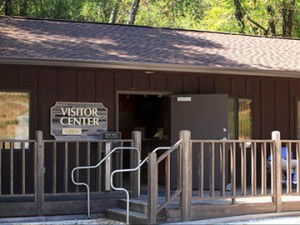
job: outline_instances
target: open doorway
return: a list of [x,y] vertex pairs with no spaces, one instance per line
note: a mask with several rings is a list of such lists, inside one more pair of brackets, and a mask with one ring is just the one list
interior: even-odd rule
[[[118,123],[119,131],[124,139],[131,138],[131,132],[135,130],[141,131],[142,137],[142,148],[141,157],[142,161],[147,156],[149,152],[153,151],[156,147],[161,146],[168,146],[169,144],[168,116],[169,100],[168,95],[164,94],[146,94],[140,93],[134,94],[130,93],[120,93],[118,96]],[[146,168],[142,168],[141,173],[141,182],[146,184],[147,178],[147,173]],[[129,159],[128,155],[124,154],[124,167],[127,167],[129,164]]]

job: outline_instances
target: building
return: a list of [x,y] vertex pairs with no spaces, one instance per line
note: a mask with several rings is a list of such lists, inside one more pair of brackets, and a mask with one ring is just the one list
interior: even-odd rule
[[[129,138],[132,130],[142,130],[143,144],[143,157],[156,146],[168,145],[176,139],[177,129],[190,129],[183,127],[173,125],[178,120],[198,121],[200,117],[204,119],[200,124],[192,122],[200,138],[269,139],[272,130],[280,130],[283,139],[298,139],[300,135],[300,40],[292,39],[185,30],[83,22],[0,17],[0,98],[5,100],[0,102],[2,109],[0,117],[4,118],[0,135],[6,134],[5,138],[34,138],[35,131],[41,130],[45,139],[55,139],[51,134],[51,109],[57,102],[80,103],[102,103],[107,110],[107,131],[120,131],[123,138]],[[187,113],[195,111],[193,107],[188,110],[179,111],[180,106],[172,105],[172,95],[178,101],[189,101],[198,95],[210,97],[193,105],[205,109],[200,116]],[[17,127],[8,116],[13,115],[21,121]],[[207,119],[211,112],[223,112],[210,120]],[[17,101],[19,106],[9,111],[13,106],[7,105]],[[209,105],[213,105],[210,112],[206,110]],[[5,190],[5,182],[2,182],[2,190]],[[210,98],[221,96],[221,100]],[[212,133],[208,132],[209,126],[213,129]],[[218,108],[225,106],[223,111]],[[225,123],[218,121],[217,117]]]

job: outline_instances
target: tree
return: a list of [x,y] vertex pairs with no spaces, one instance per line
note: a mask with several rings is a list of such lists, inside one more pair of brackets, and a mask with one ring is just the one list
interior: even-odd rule
[[113,10],[112,10],[109,22],[112,23],[116,23],[117,17],[119,11],[120,5],[120,0],[116,0],[115,4],[114,5]]
[[245,12],[242,7],[241,4],[240,0],[234,0],[234,5],[235,9],[234,12],[236,20],[240,23],[241,27],[241,31],[239,32],[244,33],[245,25],[244,20]]
[[78,20],[142,25],[151,26],[214,31],[262,35],[267,35],[289,37],[300,37],[300,1],[292,0],[185,0],[0,0],[0,15],[17,16],[24,16],[42,18]]
[[293,18],[295,4],[295,0],[289,0],[287,1],[283,1],[282,4],[281,15],[282,13],[282,35],[285,37],[290,37],[292,36]]
[[13,16],[13,5],[12,0],[4,0],[3,6],[4,8],[4,15],[11,16]]
[[128,24],[133,25],[134,25],[136,16],[137,14],[140,2],[140,0],[134,0],[132,6],[132,7],[128,20]]
[[[300,5],[294,0],[258,0],[254,1],[236,0],[228,0],[223,1],[215,0],[211,0],[213,1],[211,6],[206,13],[204,18],[201,22],[201,26],[207,29],[219,31],[237,32],[239,33],[268,35],[288,37],[295,36],[299,36],[299,31],[293,28],[295,21],[300,21],[299,15],[295,14],[296,11],[299,12]],[[216,24],[213,23],[217,21],[216,14],[224,16],[227,15],[227,20],[218,21]],[[232,12],[235,18],[231,17]],[[241,27],[238,30],[234,27]],[[233,5],[229,2],[233,1]]]

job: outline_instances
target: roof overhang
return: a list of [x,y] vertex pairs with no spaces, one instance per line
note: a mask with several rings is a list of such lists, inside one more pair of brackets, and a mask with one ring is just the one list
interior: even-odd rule
[[138,62],[116,61],[104,61],[82,60],[77,60],[69,59],[71,60],[61,59],[48,59],[26,58],[0,57],[0,64],[23,65],[48,66],[71,67],[113,69],[137,70],[146,71],[152,71],[185,72],[194,73],[217,74],[237,75],[252,76],[282,77],[287,78],[300,78],[300,72],[295,71],[271,70],[252,69],[246,68],[215,67],[209,66],[204,66],[181,64],[168,64],[150,63]]

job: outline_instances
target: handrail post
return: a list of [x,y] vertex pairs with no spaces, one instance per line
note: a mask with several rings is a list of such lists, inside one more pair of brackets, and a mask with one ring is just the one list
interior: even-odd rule
[[158,196],[158,171],[157,158],[157,154],[155,153],[149,153],[148,156],[148,191],[147,189],[148,195],[148,224],[156,224],[157,220],[157,216]]
[[181,201],[182,217],[182,221],[189,221],[191,220],[192,192],[192,160],[191,139],[191,135],[190,131],[184,130],[182,132],[181,130],[179,135],[182,142],[180,149],[182,158],[181,168],[182,174],[181,179],[182,177],[182,183],[181,188],[182,186]]
[[[140,168],[138,171],[131,173],[130,174],[130,181],[132,190],[131,197],[135,198],[139,198],[140,196]],[[133,143],[132,147],[134,147],[138,149],[140,153],[141,153],[141,132],[139,131],[133,131],[132,134]],[[140,161],[140,156],[141,154],[137,154],[137,152],[133,151],[131,152],[130,163],[130,168],[135,168],[139,165]]]
[[275,180],[276,184],[275,197],[276,210],[277,212],[281,212],[282,196],[282,164],[281,147],[280,132],[278,131],[273,131],[272,134],[272,140],[276,141],[275,142],[275,175],[276,173]]
[[35,153],[37,157],[36,156],[35,168],[36,182],[35,191],[36,195],[37,211],[38,215],[40,216],[42,215],[44,199],[44,175],[45,171],[44,164],[44,151],[43,132],[41,131],[36,131],[35,138],[36,136],[36,147],[35,149],[36,153]]
[[[112,164],[111,161],[111,157],[108,157],[106,161],[105,162],[105,191],[111,191],[111,186],[110,181],[111,173],[112,167],[111,169]],[[108,142],[110,141],[106,142],[105,143],[105,156],[106,154],[107,156],[112,149],[112,142]]]

